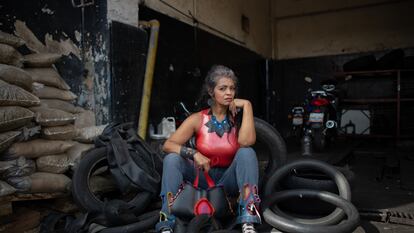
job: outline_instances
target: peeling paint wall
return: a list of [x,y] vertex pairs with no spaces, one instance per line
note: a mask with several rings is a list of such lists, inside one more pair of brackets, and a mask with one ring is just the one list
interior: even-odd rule
[[[271,9],[270,5],[272,0],[227,0],[223,1],[211,0],[144,0],[142,4],[150,8],[191,25],[195,25],[192,16],[199,22],[198,26],[202,29],[215,35],[247,48],[265,57],[270,57],[272,53],[271,44]],[[249,32],[242,31],[241,16],[244,15],[249,19]]]
[[357,0],[343,1],[339,0],[331,1],[317,0],[313,1],[301,0],[294,1],[288,0],[276,0],[274,6],[274,30],[275,34],[274,41],[274,51],[277,59],[285,59],[320,56],[325,55],[344,54],[384,50],[389,49],[414,47],[413,13],[414,1],[408,0],[404,1],[388,0]]
[[97,124],[106,123],[110,117],[110,77],[108,61],[109,48],[108,43],[108,30],[106,1],[95,1],[95,5],[84,7],[85,15],[83,24],[82,22],[81,8],[73,7],[71,1],[55,1],[51,0],[27,1],[4,0],[0,4],[0,30],[17,35],[26,41],[26,46],[20,49],[22,54],[49,52],[62,54],[63,58],[55,65],[63,79],[68,83],[74,93],[78,95],[76,104],[87,109],[93,110],[96,114],[96,120]]

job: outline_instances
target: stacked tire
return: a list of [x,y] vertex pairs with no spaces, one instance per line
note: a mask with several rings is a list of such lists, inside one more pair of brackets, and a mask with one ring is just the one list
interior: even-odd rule
[[[359,215],[357,210],[351,202],[351,190],[347,179],[340,171],[328,164],[320,161],[309,159],[305,159],[289,163],[276,171],[269,179],[264,191],[263,216],[266,222],[276,228],[285,232],[299,232],[303,233],[330,232],[335,232],[339,233],[352,232],[359,224]],[[320,171],[324,173],[333,180],[337,187],[339,195],[330,192],[312,189],[301,189],[283,190],[281,187],[282,181],[294,171],[300,169],[312,169]],[[295,200],[302,200],[315,199],[329,203],[337,207],[334,211],[325,216],[316,218],[313,216],[301,216],[297,214],[286,213],[280,209],[278,203],[292,199]],[[310,200],[312,203],[314,200]]]

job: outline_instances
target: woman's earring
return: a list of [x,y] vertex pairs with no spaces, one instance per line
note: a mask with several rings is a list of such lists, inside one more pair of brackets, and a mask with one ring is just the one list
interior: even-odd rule
[[207,105],[211,107],[213,105],[213,101],[210,97],[207,101]]

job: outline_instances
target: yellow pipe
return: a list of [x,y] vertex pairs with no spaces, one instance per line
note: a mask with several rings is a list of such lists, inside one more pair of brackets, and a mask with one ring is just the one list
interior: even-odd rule
[[140,111],[139,115],[138,132],[139,136],[145,139],[146,137],[148,122],[149,110],[151,95],[154,71],[155,67],[157,47],[158,43],[158,39],[160,23],[156,20],[152,20],[147,22],[139,22],[139,24],[145,27],[150,27],[151,29],[149,44],[147,57],[145,74],[143,88],[141,103]]

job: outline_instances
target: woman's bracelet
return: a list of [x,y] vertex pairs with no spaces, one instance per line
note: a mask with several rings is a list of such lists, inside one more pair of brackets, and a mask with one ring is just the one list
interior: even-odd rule
[[180,152],[180,156],[183,156],[181,157],[193,160],[194,155],[197,153],[197,149],[196,151],[195,149],[183,146],[181,146]]

